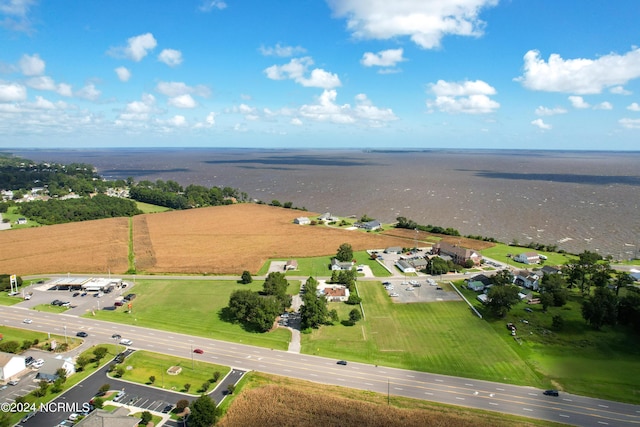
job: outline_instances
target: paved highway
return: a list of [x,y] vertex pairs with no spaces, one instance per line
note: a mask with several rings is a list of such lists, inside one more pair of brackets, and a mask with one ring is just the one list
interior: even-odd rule
[[[112,342],[111,334],[117,333],[133,341],[133,348],[152,351],[216,363],[244,371],[252,370],[311,381],[449,404],[482,409],[581,426],[640,426],[640,406],[562,393],[558,397],[546,396],[538,389],[386,367],[350,362],[347,366],[337,365],[336,360],[215,340],[182,334],[126,325],[67,315],[46,313],[15,307],[0,307],[0,317],[4,325],[60,334],[66,329],[73,333],[82,330],[88,332],[91,342]],[[192,353],[192,347],[205,350],[202,355]],[[34,320],[32,324],[22,324],[23,318],[28,317]]]

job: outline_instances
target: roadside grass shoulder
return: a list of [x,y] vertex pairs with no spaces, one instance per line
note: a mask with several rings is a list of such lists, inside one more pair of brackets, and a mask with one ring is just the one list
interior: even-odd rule
[[256,281],[247,285],[233,281],[213,280],[209,281],[195,280],[138,280],[132,290],[138,297],[132,301],[132,309],[130,314],[126,306],[112,310],[95,310],[95,317],[91,312],[82,316],[131,325],[135,325],[217,339],[282,350],[286,350],[291,337],[290,330],[283,328],[277,328],[265,334],[258,333],[244,329],[242,325],[225,320],[224,309],[228,304],[231,293],[237,289],[261,290],[263,281]]
[[[207,392],[209,392],[218,385],[212,380],[215,372],[221,373],[218,382],[230,372],[230,367],[205,362],[191,359],[190,348],[185,348],[185,357],[178,357],[146,351],[136,351],[125,359],[122,366],[126,368],[122,379],[137,383],[191,394],[196,397],[203,391],[200,390],[202,384],[211,380],[211,384]],[[168,375],[167,370],[173,366],[179,366],[183,370],[177,375]],[[188,393],[183,386],[188,383],[192,386]],[[151,385],[150,376],[155,376],[155,382]]]
[[[302,276],[306,277],[331,276],[332,272],[330,268],[331,260],[336,255],[328,255],[330,256],[294,258],[298,263],[298,269],[286,273],[287,276]],[[376,277],[388,277],[392,275],[375,260],[371,260],[367,251],[357,251],[353,253],[356,261],[356,266],[362,264],[369,266]],[[275,259],[269,259],[260,269],[257,274],[258,276],[266,275],[272,261],[286,261],[293,258],[277,258]]]
[[305,353],[395,367],[489,380],[499,380],[511,383],[540,386],[541,382],[535,372],[522,361],[511,347],[501,340],[491,326],[471,314],[467,305],[462,302],[447,302],[416,304],[399,304],[393,303],[379,282],[358,283],[366,317],[351,327],[340,323],[318,329],[307,335],[302,334],[302,349]]
[[[5,326],[0,326],[0,334],[2,337],[2,342],[17,341],[21,346],[25,341],[34,342],[37,340],[37,344],[32,346],[41,350],[49,350],[51,341],[55,341],[58,343],[65,343],[65,339],[64,335],[50,334],[24,329]],[[66,340],[69,349],[75,348],[82,343],[82,340],[71,336],[67,336]]]
[[33,310],[42,312],[55,313],[57,314],[66,312],[69,309],[66,307],[56,306],[49,304],[40,304],[30,308]]
[[24,300],[20,297],[16,296],[10,296],[9,297],[8,292],[0,292],[0,305],[9,306],[16,304],[23,301]]

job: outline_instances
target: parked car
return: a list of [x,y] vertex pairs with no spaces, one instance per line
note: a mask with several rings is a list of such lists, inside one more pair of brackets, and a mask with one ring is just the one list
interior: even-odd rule
[[119,401],[124,397],[125,393],[124,391],[119,391],[116,395],[113,400],[114,402],[118,402]]
[[37,369],[41,368],[44,364],[44,360],[42,359],[37,359],[32,365],[33,368]]
[[77,332],[76,336],[81,337],[88,337],[88,333],[84,331],[80,331],[78,332]]
[[527,312],[531,313],[532,312],[534,311],[530,308],[528,307],[527,306],[524,310]]
[[37,412],[33,411],[35,412],[30,412],[24,416],[21,420],[21,423],[25,423],[31,418],[35,416]]
[[32,365],[35,361],[34,357],[28,356],[25,359],[25,365],[28,366]]
[[201,349],[197,348],[193,350],[193,352],[198,354],[202,354],[205,352]]
[[87,292],[83,292],[79,295],[82,297],[85,297],[87,294]]
[[554,390],[552,389],[550,390],[546,390],[542,393],[545,395],[551,396],[555,396],[555,397],[559,396],[559,394],[558,390]]
[[72,421],[76,421],[78,419],[79,415],[80,414],[74,413],[73,413],[69,415],[68,420]]
[[162,410],[161,412],[164,414],[166,414],[172,411],[173,407],[173,405],[166,405]]
[[130,301],[136,298],[136,294],[132,293],[129,294],[125,296],[125,300]]
[[57,299],[56,299],[52,301],[51,304],[51,305],[58,306],[61,304],[61,301]]
[[74,292],[72,296],[75,297],[79,296],[81,293],[79,292]]
[[13,380],[9,380],[7,384],[13,386],[17,385],[19,382],[18,378]]

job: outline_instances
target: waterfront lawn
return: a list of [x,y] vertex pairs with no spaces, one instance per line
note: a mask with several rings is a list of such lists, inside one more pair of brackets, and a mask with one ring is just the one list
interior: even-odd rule
[[565,253],[564,254],[552,252],[537,251],[533,249],[525,247],[510,246],[505,244],[498,243],[495,246],[479,251],[482,255],[492,259],[518,267],[524,268],[528,266],[517,262],[506,256],[510,254],[514,257],[520,253],[529,252],[535,252],[539,254],[544,255],[548,258],[541,266],[545,264],[554,266],[557,265],[563,265],[569,261],[577,258],[576,256]]
[[[132,313],[128,313],[126,306],[113,310],[100,310],[95,312],[95,318],[103,320],[164,330],[276,349],[287,350],[291,335],[290,331],[284,328],[278,328],[265,334],[248,331],[240,324],[231,323],[223,319],[223,308],[227,306],[232,292],[238,289],[249,289],[255,291],[262,289],[263,281],[255,281],[249,285],[240,284],[236,281],[170,280],[138,280],[132,291],[138,295],[132,302]],[[84,317],[93,317],[92,313],[86,313]]]
[[[192,366],[192,360],[168,355],[145,351],[136,351],[124,360],[123,365],[126,369],[122,379],[142,384],[151,385],[149,378],[155,375],[155,382],[153,386],[182,392],[186,392],[184,385],[191,383],[190,394],[197,396],[202,392],[202,385],[209,380],[213,381],[214,372],[220,372],[219,382],[231,371],[229,367],[194,360]],[[172,366],[180,366],[183,370],[177,375],[169,375],[166,371]],[[208,391],[216,387],[218,383],[212,383]]]
[[[535,372],[522,361],[511,346],[501,339],[491,326],[473,315],[465,302],[446,302],[403,304],[393,303],[379,282],[358,283],[358,288],[363,301],[365,318],[352,327],[338,323],[302,335],[302,352],[324,356],[422,371],[519,384],[537,386],[543,385]],[[347,313],[354,307],[343,304]],[[341,321],[345,319],[343,310],[340,314]]]

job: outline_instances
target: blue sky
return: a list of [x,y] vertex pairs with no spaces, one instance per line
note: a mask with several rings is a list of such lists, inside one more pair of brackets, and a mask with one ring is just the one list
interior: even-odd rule
[[86,1],[0,0],[0,148],[145,146],[315,148],[474,148],[640,150],[640,6],[636,0],[597,1],[593,0],[268,0],[135,0]]

